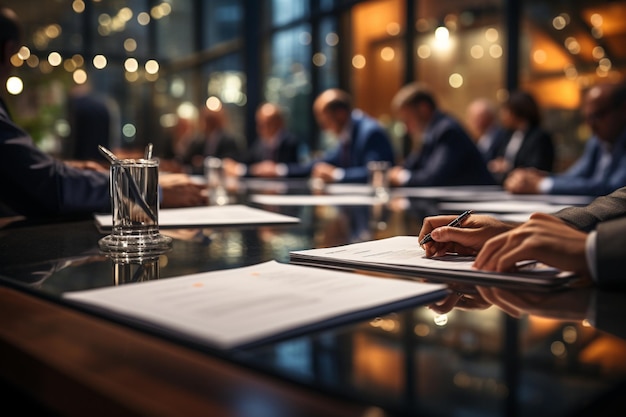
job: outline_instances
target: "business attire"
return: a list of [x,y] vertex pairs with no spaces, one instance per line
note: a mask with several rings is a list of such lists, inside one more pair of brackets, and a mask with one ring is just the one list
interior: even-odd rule
[[403,168],[411,174],[402,185],[411,186],[446,186],[469,185],[494,185],[495,181],[487,168],[486,163],[475,144],[459,123],[452,117],[440,111],[436,111],[431,121],[425,130],[421,149],[410,154],[403,163]]
[[339,143],[336,147],[332,149],[320,160],[302,164],[287,164],[287,176],[294,177],[300,177],[309,176],[315,163],[321,161],[335,166],[344,170],[344,176],[337,182],[350,183],[365,183],[368,179],[367,163],[371,161],[387,161],[391,166],[394,161],[394,153],[390,139],[387,133],[379,123],[359,110],[354,110],[351,115],[351,126],[350,135]]
[[23,215],[29,217],[47,217],[91,213],[95,211],[103,212],[112,210],[109,192],[109,175],[106,173],[73,168],[40,150],[29,135],[12,121],[5,105],[0,98],[0,179],[0,206],[5,210],[0,215]]
[[585,207],[569,207],[559,211],[555,215],[578,229],[588,232],[594,230],[596,231],[595,258],[596,279],[599,286],[608,287],[618,286],[626,289],[626,187],[622,187],[608,195],[599,197]]
[[[523,167],[536,169],[549,172],[553,169],[555,157],[555,149],[552,137],[550,133],[544,130],[539,126],[531,126],[528,130],[524,131],[520,130],[511,131],[509,137],[501,143],[496,153],[496,157],[503,157],[509,162],[511,169]],[[502,174],[498,174],[498,180],[503,181],[508,172]]]
[[476,143],[476,145],[483,157],[487,162],[495,158],[499,149],[508,138],[508,131],[499,125],[493,125],[480,137]]
[[301,145],[299,141],[295,136],[284,130],[278,133],[272,145],[268,144],[259,138],[253,143],[248,151],[244,162],[249,165],[268,160],[278,163],[298,163],[300,160],[300,151]]
[[68,99],[68,116],[70,127],[70,133],[67,143],[64,147],[65,157],[72,159],[106,161],[99,151],[98,144],[111,149],[120,147],[120,138],[119,133],[121,129],[117,106],[110,100],[92,93],[88,93],[80,95],[71,95]]
[[550,176],[545,191],[550,194],[583,195],[591,195],[598,196],[608,194],[617,189],[626,185],[626,129],[609,150],[601,140],[594,136],[587,143],[583,153],[573,166],[563,173]]
[[208,136],[202,135],[198,135],[193,138],[180,161],[183,165],[190,168],[192,174],[203,174],[204,170],[204,158],[211,156],[218,158],[230,158],[236,160],[240,160],[242,156],[241,150],[235,137],[222,130],[218,130]]

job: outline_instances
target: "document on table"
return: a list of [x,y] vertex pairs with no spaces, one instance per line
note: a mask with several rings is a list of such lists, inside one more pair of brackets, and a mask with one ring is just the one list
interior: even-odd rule
[[174,278],[75,292],[64,293],[64,298],[115,316],[119,319],[151,330],[176,336],[192,342],[225,349],[239,348],[314,331],[360,319],[365,319],[434,301],[446,295],[448,291],[445,285],[424,283],[306,267],[272,261],[246,267],[202,273]]
[[308,205],[370,205],[381,204],[383,201],[377,197],[364,195],[303,195],[273,195],[257,194],[251,196],[250,200],[255,203],[269,205],[290,206],[299,205],[297,206]]
[[478,285],[498,285],[508,287],[543,290],[563,287],[569,285],[571,281],[578,278],[575,274],[546,266],[529,260],[515,272],[507,273],[500,273],[476,270],[472,268],[474,257],[454,255],[454,254],[436,258],[427,258],[423,249],[419,246],[417,236],[398,236],[388,238],[333,247],[290,252],[290,262],[303,265],[352,270],[363,270],[398,274],[420,279],[426,278],[440,282],[457,282]]
[[[299,223],[299,218],[285,215],[244,205],[227,205],[223,206],[208,206],[184,208],[166,209],[160,209],[158,214],[159,220],[159,228],[184,228],[205,227],[251,225],[294,224]],[[112,227],[112,218],[111,214],[95,214],[94,216],[98,227],[102,230],[110,230]]]

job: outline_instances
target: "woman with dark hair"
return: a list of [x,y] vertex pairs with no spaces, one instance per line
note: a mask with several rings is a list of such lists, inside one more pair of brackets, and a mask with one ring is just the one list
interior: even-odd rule
[[489,169],[498,181],[503,182],[505,178],[514,168],[523,167],[534,168],[548,172],[552,171],[555,157],[555,150],[552,135],[541,127],[541,114],[540,109],[535,99],[530,93],[523,91],[516,91],[511,93],[508,99],[502,106],[500,112],[501,123],[506,130],[508,136],[501,144],[494,159],[488,162]]

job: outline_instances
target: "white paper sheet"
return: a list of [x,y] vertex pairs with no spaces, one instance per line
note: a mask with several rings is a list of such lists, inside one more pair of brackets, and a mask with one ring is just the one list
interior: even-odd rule
[[[159,228],[205,227],[256,224],[291,224],[300,222],[298,218],[243,205],[227,205],[223,206],[209,206],[169,209],[159,209]],[[111,214],[95,214],[94,216],[97,223],[102,229],[110,229],[112,226],[112,218]]]
[[469,256],[449,255],[437,258],[426,258],[424,250],[418,245],[418,236],[396,236],[387,238],[327,248],[322,248],[290,252],[290,262],[312,266],[341,268],[356,270],[367,270],[386,273],[395,273],[419,278],[423,276],[436,276],[446,282],[463,282],[473,284],[513,284],[517,287],[524,286],[545,289],[566,285],[569,281],[577,277],[570,272],[563,271],[529,260],[524,261],[517,266],[521,267],[517,272],[501,273],[473,270],[474,257]]
[[253,266],[196,274],[182,277],[63,294],[66,299],[105,309],[143,323],[159,327],[168,332],[187,336],[221,348],[231,348],[265,340],[277,335],[297,333],[298,329],[311,329],[358,318],[365,318],[394,311],[393,307],[408,307],[439,298],[446,293],[445,285],[421,283],[306,267],[271,261]]

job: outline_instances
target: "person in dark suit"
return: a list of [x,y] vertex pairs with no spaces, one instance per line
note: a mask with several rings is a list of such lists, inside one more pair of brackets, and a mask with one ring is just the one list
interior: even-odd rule
[[[54,218],[61,216],[90,215],[95,211],[105,212],[111,210],[111,201],[109,193],[109,174],[107,169],[92,161],[78,161],[68,162],[57,159],[39,149],[29,135],[12,121],[4,101],[0,99],[0,216],[22,216],[41,219]],[[16,53],[20,44],[21,28],[17,15],[10,9],[0,7],[0,83],[5,83],[13,67],[10,61],[11,56]],[[206,198],[201,194],[204,188],[192,182],[189,178],[175,175],[160,180],[164,206],[175,206],[196,205],[206,203]]]
[[477,98],[468,105],[466,112],[466,119],[468,130],[475,142],[485,161],[489,161],[495,158],[497,152],[503,141],[507,139],[506,132],[499,121],[497,105],[487,98]]
[[491,185],[495,182],[487,169],[485,161],[476,146],[461,125],[452,117],[439,110],[435,99],[428,87],[420,83],[411,83],[399,89],[392,102],[392,108],[404,124],[409,135],[419,138],[421,145],[405,158],[403,165],[395,166],[388,171],[389,183],[393,186],[444,186],[467,185]]
[[516,194],[557,194],[598,196],[607,194],[626,185],[626,84],[607,84],[594,85],[585,93],[582,109],[583,115],[593,134],[587,143],[582,155],[569,169],[562,173],[554,174],[532,169],[519,169],[512,171],[503,186],[509,191]]
[[278,105],[271,103],[264,103],[258,107],[256,114],[256,129],[258,137],[252,144],[243,158],[238,158],[239,162],[232,158],[223,159],[224,169],[228,175],[239,176],[257,176],[256,171],[257,164],[267,161],[286,164],[291,163],[296,163],[300,162],[301,145],[297,138],[286,129],[286,122],[284,113]]
[[336,145],[330,149],[322,158],[305,163],[278,164],[272,163],[264,163],[258,166],[260,176],[310,177],[325,182],[362,183],[367,182],[368,176],[367,164],[371,161],[385,161],[393,164],[394,154],[390,138],[382,126],[374,119],[352,106],[352,99],[348,93],[340,89],[332,88],[321,93],[316,99],[313,106],[313,112],[320,128],[336,139]]
[[65,157],[78,160],[90,160],[105,162],[105,158],[99,153],[98,144],[115,151],[121,147],[120,139],[121,127],[118,105],[112,98],[94,91],[89,81],[71,88],[67,101],[68,119],[70,130],[67,142],[63,147]]
[[464,221],[461,228],[446,226],[455,216],[437,216],[425,218],[419,236],[419,240],[429,233],[434,241],[423,245],[427,256],[435,256],[450,252],[477,255],[474,265],[477,269],[502,272],[513,270],[517,261],[536,260],[560,269],[577,273],[599,286],[609,288],[615,287],[626,288],[624,273],[626,265],[626,186],[608,195],[598,197],[587,206],[565,208],[553,214],[534,213],[528,221],[520,224],[505,223],[486,215],[472,215]]
[[552,135],[541,127],[541,118],[540,109],[533,95],[524,91],[515,91],[510,93],[507,101],[502,105],[500,116],[503,126],[509,131],[508,138],[501,142],[494,158],[488,162],[488,167],[498,182],[503,183],[508,174],[514,169],[522,167],[539,169],[548,172],[552,171],[555,158],[555,150]]
[[206,157],[210,156],[222,159],[229,158],[237,160],[241,158],[241,150],[237,139],[226,130],[226,119],[223,108],[220,102],[219,105],[211,108],[204,106],[200,117],[198,134],[194,136],[184,153],[182,159],[183,166],[187,167],[191,174],[195,174],[200,175],[204,173],[204,161]]

